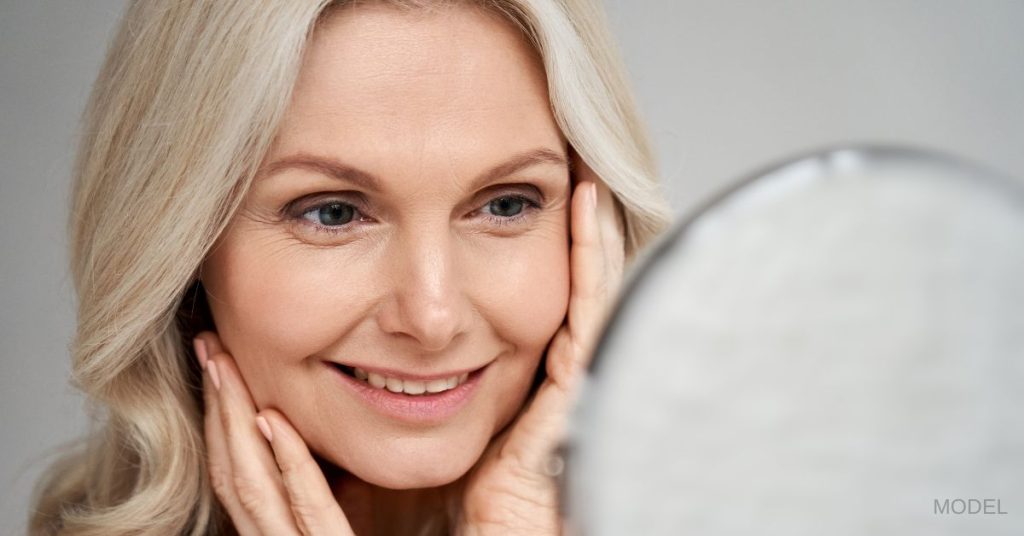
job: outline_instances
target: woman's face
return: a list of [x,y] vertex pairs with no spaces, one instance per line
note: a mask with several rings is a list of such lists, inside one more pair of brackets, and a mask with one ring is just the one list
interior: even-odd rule
[[[537,56],[512,25],[484,11],[466,6],[413,11],[365,5],[332,13],[315,32],[278,135],[241,209],[204,264],[202,277],[218,333],[237,363],[258,407],[280,409],[315,452],[370,483],[396,489],[438,486],[455,480],[474,464],[491,439],[520,409],[547,344],[565,317],[569,294],[568,225],[569,176],[567,147],[550,110],[544,72]],[[462,371],[475,371],[452,390]],[[405,391],[446,390],[418,395]],[[347,375],[366,372],[366,380]]]

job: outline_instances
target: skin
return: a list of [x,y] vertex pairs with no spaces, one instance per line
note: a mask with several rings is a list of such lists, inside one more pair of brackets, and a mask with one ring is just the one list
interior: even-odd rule
[[[204,373],[207,446],[213,487],[240,534],[390,534],[412,530],[451,496],[462,506],[461,533],[509,532],[559,533],[557,488],[544,467],[562,436],[575,389],[622,272],[622,233],[610,192],[568,147],[551,113],[543,68],[535,52],[508,22],[469,5],[413,13],[370,4],[333,12],[315,32],[279,133],[243,206],[204,263],[202,277],[217,331],[201,333],[195,343]],[[487,366],[470,404],[442,423],[410,424],[381,415],[340,387],[330,360],[423,375]],[[548,377],[528,402],[530,383],[545,351]],[[374,184],[337,176],[340,166],[374,175]]]

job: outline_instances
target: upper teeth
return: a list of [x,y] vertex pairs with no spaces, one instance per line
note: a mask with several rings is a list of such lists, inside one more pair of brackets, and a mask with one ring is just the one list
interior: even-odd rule
[[468,377],[468,373],[450,377],[428,381],[405,380],[389,377],[373,372],[369,372],[354,366],[354,374],[356,378],[366,381],[371,385],[378,388],[386,389],[392,392],[402,392],[406,394],[415,395],[426,393],[439,393],[453,388],[465,382]]

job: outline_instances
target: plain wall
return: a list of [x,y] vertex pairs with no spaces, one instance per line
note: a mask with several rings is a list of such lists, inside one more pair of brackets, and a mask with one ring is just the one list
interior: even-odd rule
[[[973,2],[943,0],[754,2],[606,0],[609,14],[662,162],[667,191],[676,210],[684,210],[746,173],[790,155],[825,146],[853,142],[898,142],[950,151],[1020,178],[1024,173],[1024,2],[988,0]],[[73,329],[73,300],[66,270],[65,231],[70,167],[79,115],[124,2],[120,0],[4,1],[0,8],[0,272],[0,525],[7,534],[23,534],[30,489],[56,446],[81,434],[87,428],[82,400],[68,384],[68,346]]]
[[639,100],[661,156],[663,174],[675,207],[685,208],[720,186],[788,155],[840,143],[875,142],[901,143],[947,151],[1024,179],[1024,2],[1017,0],[862,0],[853,2],[828,0],[716,1],[646,1],[606,0]]
[[66,234],[69,176],[79,118],[123,2],[107,0],[0,0],[0,251],[0,446],[0,534],[24,534],[28,512],[30,491],[53,449],[87,430],[82,400],[68,384],[69,366],[68,346],[74,326],[72,290],[67,270]]

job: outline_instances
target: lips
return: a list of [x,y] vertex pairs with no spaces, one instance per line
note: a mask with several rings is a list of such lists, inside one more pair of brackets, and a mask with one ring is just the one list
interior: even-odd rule
[[356,370],[361,369],[365,372],[370,373],[375,373],[382,376],[406,381],[407,380],[429,381],[434,380],[460,376],[464,374],[471,373],[484,367],[487,364],[469,368],[465,368],[431,374],[422,374],[408,373],[395,369],[372,366],[367,366],[356,363],[351,363],[333,362],[332,365],[339,367],[342,371],[354,377]]
[[384,389],[397,393],[404,393],[408,395],[422,395],[426,393],[438,393],[453,389],[467,380],[469,373],[465,372],[442,376],[436,376],[432,379],[424,380],[411,378],[407,376],[399,377],[374,371],[368,371],[359,367],[353,367],[336,363],[337,368],[342,372],[358,380],[365,382],[375,388]]
[[[471,401],[489,366],[483,366],[471,372],[463,372],[465,378],[451,388],[436,392],[425,391],[419,394],[406,393],[406,382],[424,382],[407,377],[403,379],[393,377],[389,379],[402,382],[401,389],[393,390],[398,386],[393,380],[389,387],[386,379],[383,387],[374,386],[370,382],[371,374],[379,374],[375,372],[368,372],[366,380],[356,377],[358,367],[343,365],[336,363],[327,363],[344,388],[374,411],[394,419],[413,424],[422,425],[440,424],[453,417]],[[419,387],[413,384],[409,390],[417,391]],[[433,377],[438,380],[443,378]]]

